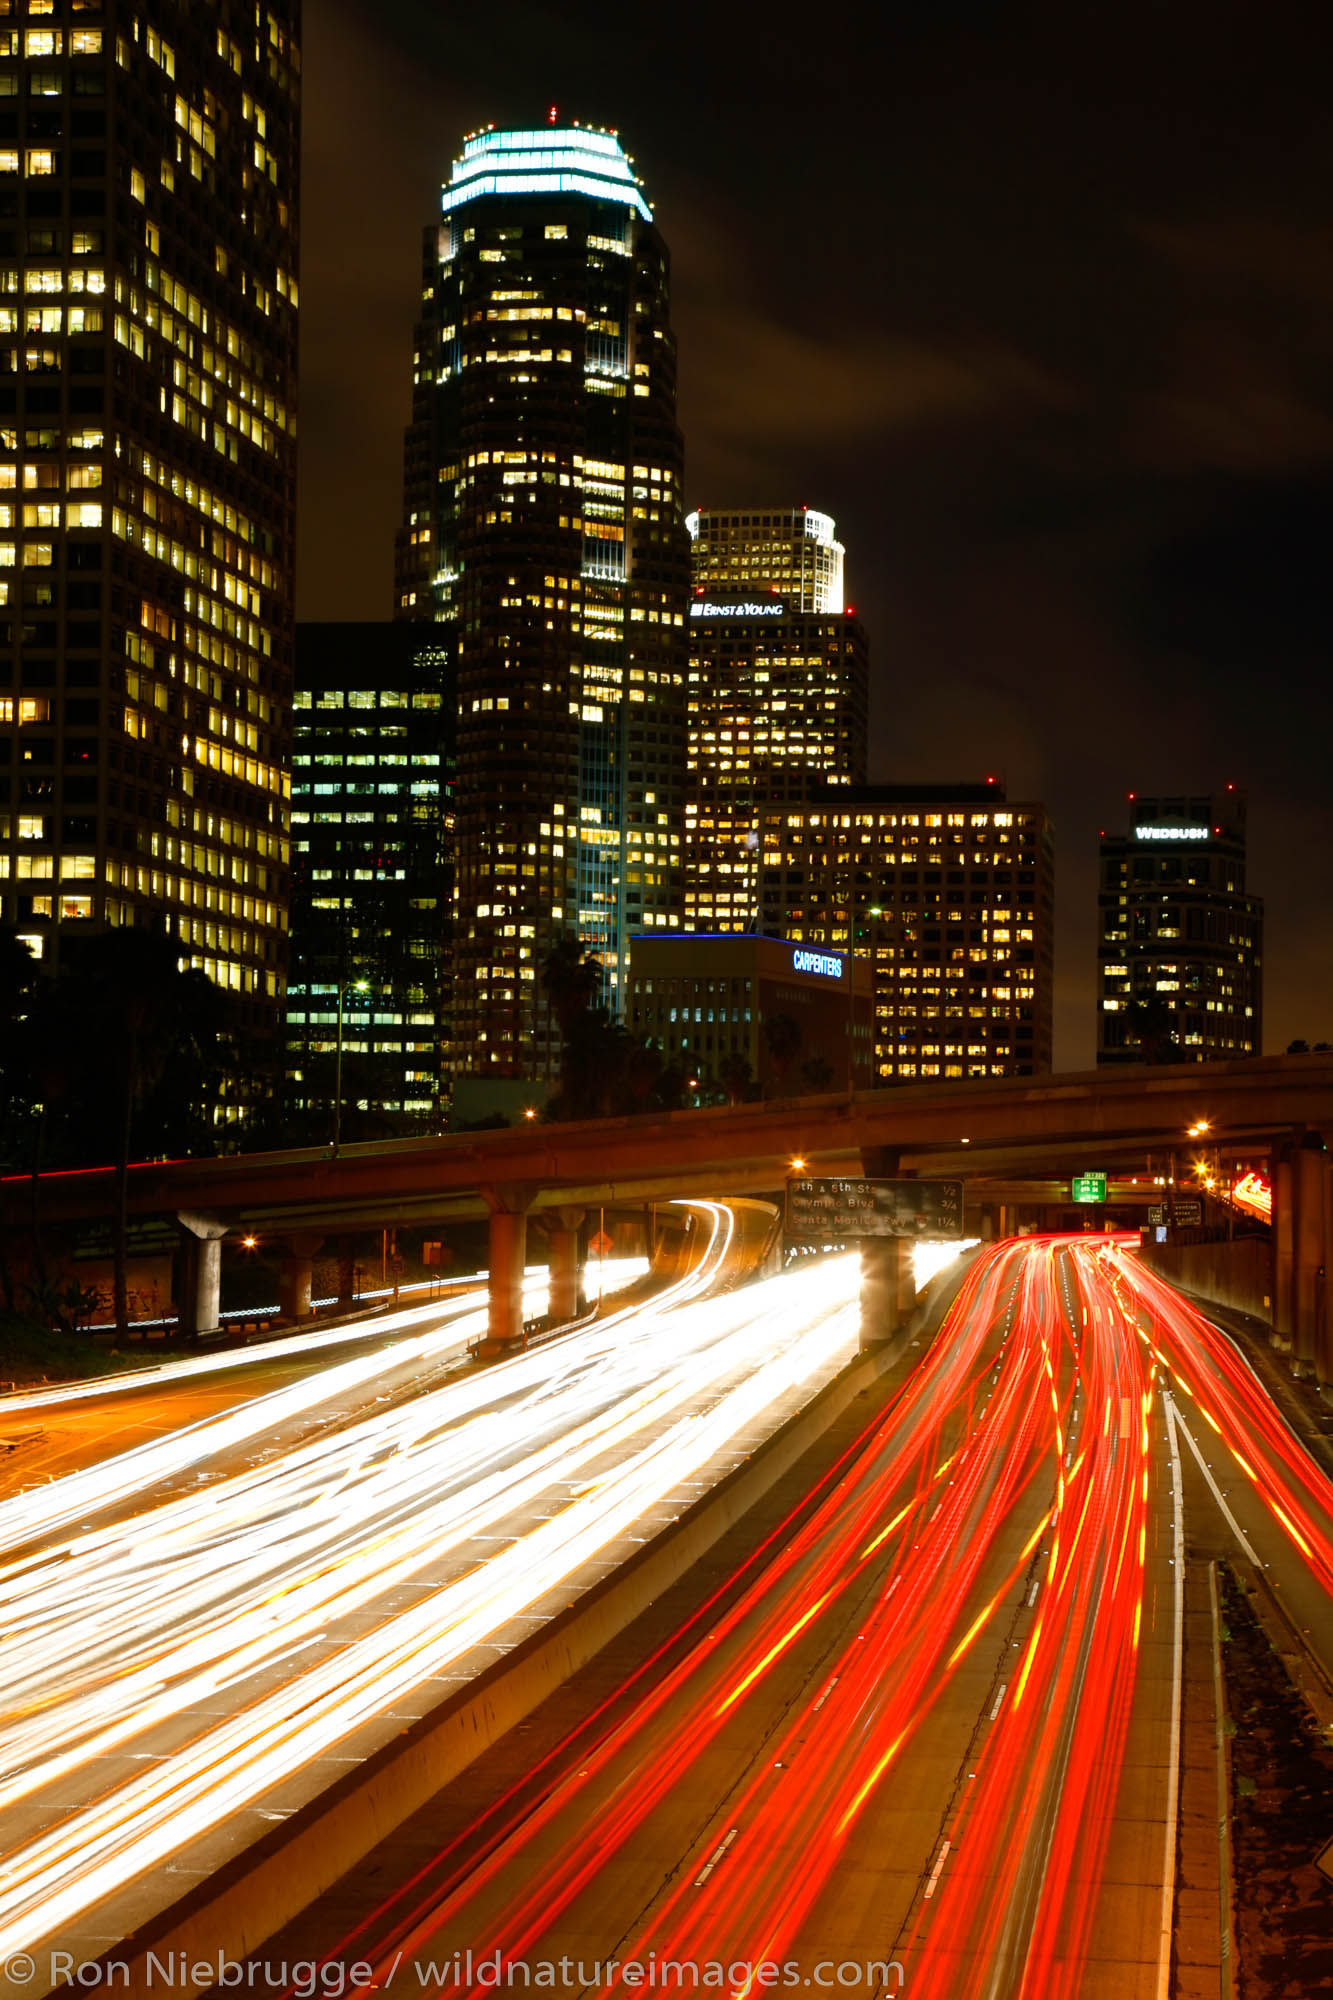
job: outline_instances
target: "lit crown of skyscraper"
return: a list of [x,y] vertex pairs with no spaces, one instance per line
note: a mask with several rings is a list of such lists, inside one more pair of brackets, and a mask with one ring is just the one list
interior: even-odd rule
[[635,208],[646,222],[654,220],[629,159],[615,134],[582,127],[550,128],[536,130],[504,131],[489,129],[465,139],[462,157],[452,164],[450,184],[442,190],[442,209],[445,214],[483,195],[578,194]]

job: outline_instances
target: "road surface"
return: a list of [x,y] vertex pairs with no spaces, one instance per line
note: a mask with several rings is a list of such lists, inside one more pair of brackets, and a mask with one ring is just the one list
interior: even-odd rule
[[502,1745],[251,1962],[322,1962],[331,1977],[359,1964],[376,1990],[485,1992],[536,1985],[567,1992],[825,1987],[946,2000],[1164,2000],[1170,1988],[1180,1756],[1185,1474],[1202,1507],[1216,1504],[1194,1461],[1193,1443],[1205,1437],[1215,1489],[1284,1601],[1331,1636],[1333,1489],[1286,1429],[1229,1341],[1115,1243],[1076,1237],[1007,1243],[979,1260],[924,1361],[829,1465],[802,1462],[782,1496],[789,1511],[724,1575],[673,1595],[671,1625],[628,1634],[583,1701],[557,1698],[518,1744]]
[[[491,1368],[474,1369],[300,1443],[161,1497],[159,1463],[141,1505],[135,1505],[119,1461],[93,1466],[0,1505],[0,1534],[12,1554],[0,1567],[0,1696],[6,1754],[0,1787],[0,1960],[56,1938],[86,1957],[309,1797],[607,1570],[743,1455],[856,1351],[856,1259],[832,1260],[766,1283],[714,1296],[756,1219],[721,1203],[696,1203],[703,1253],[664,1294]],[[214,1421],[252,1424],[252,1403]]]

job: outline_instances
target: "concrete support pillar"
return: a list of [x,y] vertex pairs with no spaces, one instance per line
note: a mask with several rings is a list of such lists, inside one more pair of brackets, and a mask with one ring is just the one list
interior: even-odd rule
[[1272,1345],[1285,1353],[1293,1349],[1294,1315],[1294,1271],[1296,1174],[1289,1152],[1284,1148],[1280,1153],[1275,1150],[1272,1171],[1273,1204],[1272,1221],[1274,1264],[1274,1289],[1272,1315]]
[[[871,1238],[863,1242],[861,1252],[860,1317],[859,1345],[862,1352],[890,1338],[916,1305],[911,1241],[904,1238]],[[896,1178],[900,1172],[900,1151],[893,1147],[868,1147],[862,1149],[862,1167],[867,1178]]]
[[228,1232],[229,1224],[215,1216],[191,1212],[179,1212],[177,1220],[184,1234],[187,1251],[185,1294],[179,1303],[181,1331],[193,1338],[218,1331],[220,1322],[221,1241]]
[[1307,1133],[1294,1160],[1296,1207],[1293,1235],[1293,1372],[1306,1378],[1315,1376],[1319,1307],[1326,1261],[1324,1192],[1327,1157],[1317,1132]]
[[1315,1299],[1315,1377],[1327,1399],[1333,1400],[1333,1301],[1329,1296],[1329,1273],[1333,1268],[1333,1152],[1325,1152],[1323,1159],[1323,1255],[1319,1261],[1319,1282]]
[[348,1234],[340,1234],[336,1240],[337,1276],[337,1303],[339,1312],[350,1312],[355,1308],[357,1292],[357,1271],[353,1238]]
[[619,1216],[607,1224],[607,1233],[612,1237],[613,1249],[611,1254],[617,1257],[634,1257],[646,1254],[644,1222],[641,1216],[632,1214]]
[[915,1306],[916,1293],[911,1240],[903,1238],[872,1238],[864,1241],[861,1248],[860,1315],[859,1349],[863,1352],[885,1341],[901,1326]]
[[526,1215],[536,1191],[534,1186],[505,1184],[480,1189],[490,1211],[488,1248],[489,1298],[487,1341],[490,1347],[516,1351],[522,1345],[524,1313],[523,1285],[526,1257]]
[[553,1323],[562,1324],[578,1317],[581,1286],[581,1272],[579,1252],[579,1229],[584,1217],[584,1210],[576,1208],[562,1208],[548,1212],[543,1219],[548,1239],[548,1255],[550,1272],[548,1314]]
[[280,1316],[285,1320],[297,1321],[311,1316],[313,1311],[312,1296],[313,1260],[323,1241],[322,1235],[306,1232],[291,1233],[285,1238],[280,1269]]

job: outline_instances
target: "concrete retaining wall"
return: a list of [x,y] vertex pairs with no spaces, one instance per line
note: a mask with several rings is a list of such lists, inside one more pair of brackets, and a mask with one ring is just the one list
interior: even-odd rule
[[[583,1666],[675,1582],[775,1484],[855,1399],[889,1370],[925,1324],[937,1325],[965,1276],[966,1259],[931,1286],[932,1296],[889,1341],[854,1360],[766,1443],[625,1564],[431,1714],[106,1955],[103,1962],[129,1963],[131,1993],[147,1993],[147,1954],[184,1954],[186,1962],[243,1958],[254,1952]],[[198,1993],[205,1987],[181,1983],[178,1992]]]
[[1187,1293],[1267,1322],[1272,1320],[1273,1276],[1273,1250],[1269,1238],[1247,1237],[1235,1240],[1188,1244],[1145,1244],[1140,1254],[1144,1265]]

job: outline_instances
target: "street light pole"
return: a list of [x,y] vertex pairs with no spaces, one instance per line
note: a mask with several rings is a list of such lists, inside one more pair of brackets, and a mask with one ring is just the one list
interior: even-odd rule
[[854,1094],[855,1086],[854,1052],[855,1014],[854,945],[850,941],[847,954],[848,994],[847,1017],[847,1070],[846,1085],[849,1098]]
[[342,1090],[343,1014],[344,990],[340,978],[337,991],[337,1013],[332,1157],[337,1158],[339,1153],[341,1120]]
[[[337,1013],[332,1157],[339,1157],[342,1105],[342,1061],[343,1051],[344,985],[340,977],[337,990]],[[365,993],[370,989],[367,981],[356,981],[353,986],[354,993]]]

